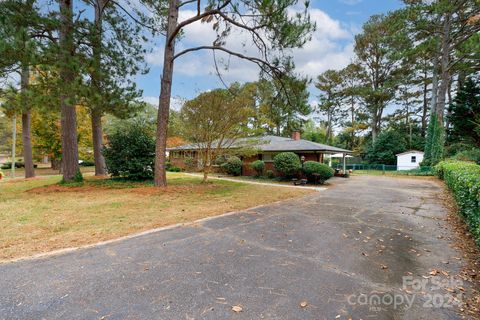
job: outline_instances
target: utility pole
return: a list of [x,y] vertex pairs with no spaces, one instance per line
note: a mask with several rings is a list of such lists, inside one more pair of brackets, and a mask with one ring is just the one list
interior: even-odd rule
[[14,114],[13,117],[12,137],[12,152],[11,171],[11,177],[14,178],[15,178],[15,174],[16,154],[16,114]]

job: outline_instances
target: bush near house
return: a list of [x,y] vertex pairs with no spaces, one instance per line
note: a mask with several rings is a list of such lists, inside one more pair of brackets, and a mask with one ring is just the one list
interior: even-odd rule
[[119,130],[108,137],[109,144],[104,147],[103,151],[108,171],[113,177],[120,177],[131,180],[143,180],[153,178],[155,147],[155,141],[146,130],[138,125],[123,130]]
[[267,178],[271,179],[275,178],[275,176],[273,170],[267,170],[266,173]]
[[480,245],[480,166],[474,163],[459,161],[450,160],[441,162],[434,168],[439,178],[445,181],[445,183],[452,192],[457,203],[460,215],[464,218],[469,227],[470,231],[477,241],[477,245]]
[[233,157],[229,157],[227,161],[221,165],[222,170],[228,174],[232,175],[237,176],[241,174],[243,162],[242,163],[241,159],[235,156],[231,156]]
[[265,162],[261,160],[257,160],[253,162],[250,165],[253,170],[255,170],[256,174],[257,178],[258,177],[262,175],[265,168]]
[[297,174],[301,169],[301,164],[300,159],[296,153],[290,152],[283,152],[275,156],[273,160],[276,171],[283,175],[285,177],[291,177]]
[[334,170],[328,166],[328,165],[313,161],[307,161],[304,163],[303,170],[304,174],[306,175],[308,180],[312,182],[317,182],[321,184],[323,184],[323,183],[334,175]]
[[192,170],[196,168],[197,168],[197,163],[196,159],[195,159],[191,157],[186,157],[184,161],[184,164],[188,170]]

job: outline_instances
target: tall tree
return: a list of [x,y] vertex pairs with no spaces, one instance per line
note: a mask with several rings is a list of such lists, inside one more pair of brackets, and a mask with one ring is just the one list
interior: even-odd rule
[[68,182],[75,180],[80,174],[79,165],[77,128],[77,124],[75,102],[76,98],[75,93],[75,83],[77,79],[76,68],[75,26],[73,18],[73,0],[59,0],[60,25],[59,30],[58,66],[60,83],[61,136],[62,154],[62,165],[63,181]]
[[[310,33],[314,28],[306,11],[295,11],[293,15],[289,13],[297,4],[297,0],[262,0],[258,1],[236,0],[226,0],[215,2],[209,2],[206,6],[202,6],[201,1],[189,1],[169,0],[167,17],[163,66],[159,104],[157,128],[155,172],[155,186],[166,186],[166,176],[165,172],[166,156],[165,152],[166,148],[167,134],[173,72],[175,60],[188,53],[201,50],[209,50],[215,52],[223,52],[229,55],[255,63],[266,73],[274,76],[282,73],[281,63],[282,59],[270,60],[275,53],[283,55],[283,49],[298,47],[302,46],[310,37]],[[175,53],[176,42],[187,26],[201,22],[210,24],[217,33],[217,36],[213,43],[191,48]],[[259,56],[248,56],[242,52],[235,51],[227,46],[228,37],[233,30],[239,30],[251,36],[253,48],[258,49]],[[184,6],[194,3],[196,10],[196,15],[179,22],[179,10]]]
[[0,19],[2,22],[0,25],[0,64],[1,73],[6,73],[17,72],[20,76],[20,83],[19,83],[21,99],[17,112],[21,114],[22,126],[22,133],[23,155],[25,167],[25,178],[29,178],[35,176],[32,151],[31,136],[31,113],[32,105],[29,92],[30,70],[36,63],[38,59],[39,44],[37,38],[42,37],[45,31],[42,24],[41,18],[37,12],[38,8],[34,6],[34,0],[8,0],[0,2]]
[[279,135],[290,135],[291,132],[299,130],[305,121],[305,118],[311,113],[312,109],[308,102],[309,94],[307,90],[309,81],[305,78],[301,79],[296,78],[293,76],[281,75],[271,81],[265,80],[258,81],[259,109],[260,115],[258,119],[265,122],[261,126],[265,127],[267,132]]
[[133,112],[135,107],[139,105],[135,100],[142,95],[130,78],[140,72],[147,71],[143,66],[146,50],[142,47],[143,41],[141,25],[133,23],[125,14],[122,7],[117,6],[115,2],[108,0],[86,0],[94,9],[94,19],[90,29],[89,45],[82,52],[89,62],[88,71],[88,79],[86,83],[86,89],[82,93],[85,101],[85,105],[91,112],[95,171],[95,175],[106,175],[105,160],[101,152],[103,140],[102,118],[106,111],[120,117],[124,117]]
[[477,147],[480,147],[480,80],[470,77],[465,82],[458,92],[453,102],[449,108],[449,120],[451,124],[451,127],[448,133],[447,139],[449,143],[463,143]]
[[360,75],[362,83],[362,96],[367,110],[370,115],[372,141],[375,142],[377,136],[381,129],[382,121],[385,109],[387,105],[394,97],[400,75],[401,57],[398,53],[406,44],[398,25],[400,21],[394,14],[389,16],[377,15],[371,16],[369,20],[364,24],[362,33],[355,37],[355,51],[359,65],[362,69]]
[[326,116],[327,132],[327,143],[331,143],[333,136],[333,126],[342,118],[343,114],[341,107],[342,103],[342,97],[341,93],[342,89],[342,78],[340,72],[333,70],[328,70],[318,76],[314,86],[322,92],[319,97],[320,101],[318,105],[318,109],[319,113]]
[[351,63],[341,70],[340,74],[342,81],[342,86],[340,94],[344,105],[344,109],[349,115],[342,123],[346,126],[345,131],[350,134],[349,141],[344,147],[355,151],[359,146],[359,141],[356,136],[356,134],[368,128],[364,121],[365,115],[362,111],[360,103],[360,88],[361,84],[359,75],[361,71],[361,67],[357,64]]
[[473,0],[439,0],[434,2],[414,1],[406,1],[413,27],[412,32],[418,33],[417,42],[427,42],[432,43],[433,53],[431,54],[432,60],[433,75],[432,80],[431,111],[425,149],[424,165],[434,165],[442,158],[444,139],[444,120],[446,101],[451,85],[451,80],[457,69],[465,61],[475,56],[476,52],[471,52],[472,46],[468,45],[472,38],[478,38],[478,32],[480,28],[480,22],[475,18],[480,11],[477,1]]

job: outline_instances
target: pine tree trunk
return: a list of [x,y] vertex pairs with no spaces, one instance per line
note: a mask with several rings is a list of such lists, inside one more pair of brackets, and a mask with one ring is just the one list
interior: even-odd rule
[[443,125],[443,120],[445,108],[446,96],[447,91],[449,87],[450,79],[451,78],[449,69],[450,59],[450,40],[451,18],[450,12],[445,18],[443,29],[442,37],[441,52],[441,81],[438,92],[438,101],[436,107],[436,112],[438,120]]
[[[102,18],[102,13],[105,6],[105,1],[101,0],[97,0],[95,7],[95,33],[92,42],[92,49],[94,61],[94,69],[91,75],[92,79],[92,84],[96,91],[100,93],[101,81],[101,68],[103,27]],[[103,115],[101,103],[100,101],[96,101],[98,105],[91,105],[92,136],[94,152],[95,176],[102,176],[106,175],[106,167],[105,160],[102,153],[103,141],[102,114]]]
[[447,111],[447,113],[445,123],[445,132],[448,132],[450,126],[450,122],[449,119],[451,115],[450,105],[452,104],[452,96],[451,92],[452,88],[452,79],[450,79],[449,82],[449,84],[447,92],[448,102],[446,107]]
[[102,153],[103,143],[102,115],[98,112],[93,112],[91,116],[92,126],[93,147],[94,151],[95,175],[96,176],[102,176],[106,175],[106,168],[105,159]]
[[166,176],[166,147],[170,102],[174,63],[175,39],[170,42],[168,40],[173,33],[178,23],[178,0],[170,0],[168,18],[166,40],[164,55],[163,72],[161,80],[161,91],[159,101],[159,106],[157,120],[156,148],[155,155],[155,176],[154,178],[155,186],[160,187],[164,187],[167,185]]
[[62,163],[61,165],[61,160],[57,159],[51,159],[51,168],[52,170],[56,170],[61,171]]
[[427,93],[428,93],[427,72],[426,66],[424,70],[423,85],[423,104],[421,122],[421,136],[424,137],[426,136],[427,124],[428,104]]
[[73,5],[71,0],[59,0],[61,21],[59,36],[59,42],[61,49],[59,60],[61,61],[60,68],[60,77],[63,89],[60,96],[61,122],[61,135],[63,179],[66,182],[73,181],[79,171],[78,158],[77,126],[76,119],[76,111],[71,92],[73,83],[75,79],[75,75],[70,65],[72,56],[74,56],[73,31]]
[[375,114],[372,120],[371,131],[372,129],[372,144],[374,144],[376,140],[378,134],[377,127],[377,123],[376,114]]
[[352,128],[351,135],[351,150],[353,150],[355,145],[355,103],[352,97],[351,102],[351,124]]
[[22,66],[21,81],[21,90],[23,94],[23,103],[22,124],[22,133],[23,153],[25,169],[25,178],[30,178],[35,176],[33,159],[31,137],[31,112],[29,102],[27,96],[26,97],[29,84],[29,66]]

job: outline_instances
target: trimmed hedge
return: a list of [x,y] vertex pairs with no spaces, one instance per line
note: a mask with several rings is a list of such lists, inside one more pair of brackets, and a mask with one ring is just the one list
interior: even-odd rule
[[242,171],[242,167],[243,163],[240,158],[239,158],[235,156],[231,156],[233,157],[229,157],[227,161],[221,165],[222,170],[228,174],[236,176],[240,175]]
[[261,176],[263,173],[265,166],[265,162],[261,160],[257,160],[253,162],[250,165],[253,170],[255,170],[256,174],[256,176]]
[[285,177],[291,177],[297,174],[301,169],[301,163],[300,159],[298,155],[292,152],[283,152],[276,155],[273,160],[275,169]]
[[[307,177],[309,181],[313,182],[317,182],[321,184],[323,184],[323,183],[334,175],[334,170],[327,165],[314,161],[306,161],[303,167],[303,171]],[[313,175],[316,174],[317,176]]]
[[459,212],[469,226],[470,231],[475,238],[478,246],[480,246],[480,166],[474,163],[459,161],[449,160],[440,162],[435,168],[438,177],[444,181],[453,194],[459,209]]

